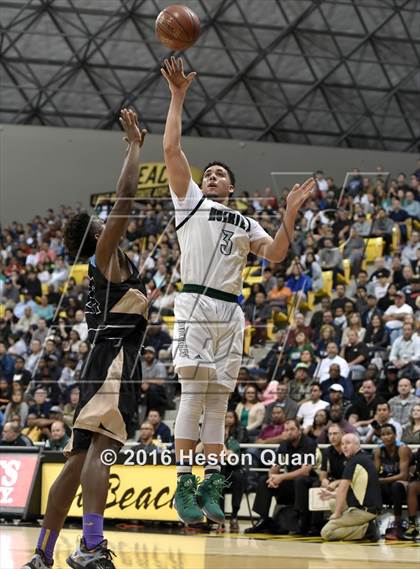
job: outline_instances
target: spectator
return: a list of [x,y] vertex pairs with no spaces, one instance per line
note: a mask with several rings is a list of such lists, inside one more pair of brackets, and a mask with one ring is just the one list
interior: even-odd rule
[[13,357],[7,353],[6,345],[4,341],[0,341],[0,377],[4,377],[8,380],[12,380],[15,366],[15,362]]
[[398,382],[398,394],[389,400],[390,409],[393,417],[404,427],[408,425],[411,413],[414,406],[420,403],[420,399],[413,394],[411,394],[412,384],[408,378],[401,378]]
[[366,345],[369,348],[372,355],[376,354],[378,352],[383,352],[389,344],[389,337],[383,321],[380,315],[375,313],[372,317],[367,327],[365,338]]
[[360,341],[356,331],[354,330],[349,330],[347,344],[342,347],[341,354],[348,364],[350,372],[349,375],[352,381],[359,381],[364,378],[368,361],[368,349],[366,345],[363,341]]
[[302,353],[309,351],[311,354],[313,350],[312,346],[304,332],[297,333],[292,346],[289,346],[287,351],[289,363],[293,369],[301,359]]
[[258,401],[257,391],[257,387],[251,384],[245,388],[243,401],[238,404],[235,411],[239,419],[241,425],[246,428],[249,437],[257,438],[264,419],[265,409],[264,404]]
[[352,273],[357,277],[361,268],[362,261],[365,253],[365,243],[363,237],[358,233],[356,228],[352,227],[350,231],[350,238],[346,242],[344,248],[344,257],[349,259],[351,264],[352,269]]
[[362,342],[364,339],[366,333],[366,329],[362,327],[362,323],[360,315],[356,311],[349,316],[348,321],[348,325],[344,327],[341,340],[341,344],[344,345],[348,342],[348,338],[350,331],[354,331],[357,335],[359,341]]
[[47,323],[45,319],[46,318],[40,317],[38,320],[36,330],[35,328],[32,334],[32,340],[37,340],[43,345],[47,337],[48,333]]
[[138,445],[134,446],[132,450],[136,453],[140,450],[145,452],[147,455],[153,452],[153,451],[158,452],[159,450],[157,445],[153,442],[154,436],[154,428],[152,424],[148,421],[144,421],[140,427],[140,432],[139,436]]
[[54,317],[54,308],[52,304],[49,304],[47,296],[43,295],[40,300],[40,305],[37,305],[35,312],[38,318],[38,323],[40,318],[42,318],[46,321],[51,322]]
[[323,271],[333,271],[333,286],[336,287],[337,285],[337,274],[343,274],[342,261],[342,257],[340,251],[335,247],[332,239],[324,239],[324,247],[320,249],[319,254],[320,264]]
[[403,335],[399,337],[392,343],[392,347],[389,359],[392,364],[399,369],[399,373],[400,377],[408,377],[413,380],[414,380],[420,377],[420,336],[414,333],[414,326],[410,323],[403,323]]
[[289,394],[294,401],[299,402],[309,397],[311,390],[312,379],[309,375],[309,369],[308,365],[303,363],[298,363],[295,368],[294,380],[290,383]]
[[147,421],[153,425],[154,429],[154,439],[158,439],[160,442],[167,443],[171,443],[172,439],[170,428],[163,422],[159,410],[151,409],[147,416]]
[[287,272],[288,278],[286,282],[286,286],[291,290],[293,294],[301,294],[303,298],[306,298],[307,292],[312,289],[312,282],[310,277],[304,273],[300,264],[299,260],[293,260]]
[[165,388],[167,373],[164,364],[155,359],[156,352],[152,346],[147,346],[144,350],[144,356],[142,364],[141,401],[141,403],[145,409],[147,414],[152,409],[157,409],[163,418],[168,404]]
[[76,408],[79,402],[80,396],[80,387],[77,385],[75,385],[70,388],[69,395],[69,401],[64,405],[63,414],[63,418],[66,425],[70,428],[73,426],[73,420]]
[[23,401],[23,395],[21,390],[17,390],[11,395],[11,400],[8,404],[5,410],[4,417],[4,422],[10,422],[14,416],[19,416],[19,427],[22,428],[25,426],[28,414],[28,407],[27,403]]
[[68,434],[66,434],[64,421],[59,420],[55,420],[51,425],[51,434],[45,445],[45,449],[49,450],[58,451],[63,451],[69,440]]
[[276,392],[277,397],[275,401],[266,407],[264,419],[264,425],[268,425],[272,416],[272,411],[275,406],[282,408],[286,419],[295,418],[297,413],[298,407],[297,403],[287,394],[289,389],[287,384],[281,384],[281,383],[277,385]]
[[392,418],[389,403],[385,402],[381,402],[377,404],[374,420],[368,428],[364,441],[368,444],[379,444],[380,442],[381,430],[384,425],[392,425],[395,431],[397,440],[400,440],[402,435],[402,428],[400,424]]
[[253,327],[251,345],[259,344],[264,344],[267,339],[267,323],[272,314],[272,310],[266,300],[266,296],[264,292],[258,292],[255,296],[255,305],[250,305],[246,306],[245,313],[247,319]]
[[52,406],[51,403],[47,402],[47,392],[44,387],[40,387],[35,390],[34,395],[34,404],[29,409],[29,413],[32,413],[36,415],[38,419],[46,419]]
[[267,267],[263,270],[262,275],[262,283],[266,293],[269,294],[272,289],[276,287],[277,283],[277,279],[273,276],[273,270],[269,267]]
[[25,358],[21,356],[15,356],[15,366],[13,378],[13,384],[17,384],[21,386],[23,391],[25,391],[31,380],[31,374],[29,370],[25,368]]
[[380,438],[382,445],[374,451],[374,459],[376,470],[378,472],[383,504],[393,505],[394,523],[392,527],[385,532],[385,539],[392,540],[399,540],[402,534],[401,523],[402,507],[406,500],[406,483],[409,477],[409,465],[411,452],[407,446],[403,445],[398,445],[396,441],[396,431],[394,425],[390,423],[386,423],[380,427]]
[[305,324],[305,318],[303,314],[299,312],[295,314],[294,321],[290,326],[289,329],[286,346],[293,346],[296,342],[296,338],[298,334],[303,333],[306,339],[310,340],[312,336],[312,332],[311,327]]
[[327,427],[329,422],[329,417],[328,408],[322,409],[316,412],[312,424],[308,429],[304,431],[307,436],[319,442],[323,441],[324,436],[327,431]]
[[272,309],[274,310],[287,311],[287,304],[292,296],[292,290],[285,285],[285,281],[283,277],[278,277],[276,280],[276,285],[269,291],[268,296],[268,300]]
[[78,335],[79,340],[83,342],[87,340],[88,336],[88,327],[86,322],[85,315],[83,310],[77,310],[75,314],[75,323],[72,328]]
[[43,436],[42,429],[36,424],[37,420],[37,416],[33,413],[29,413],[27,417],[26,426],[22,429],[21,433],[32,441],[32,443],[40,442]]
[[[324,539],[329,541],[340,540],[359,540],[365,538],[377,540],[377,530],[373,523],[382,508],[381,489],[375,467],[370,457],[361,450],[359,438],[353,434],[345,434],[342,439],[342,446],[343,452],[347,459],[342,478],[336,492],[336,503],[335,510],[329,521],[322,529],[321,534]],[[356,492],[356,480],[359,481]]]
[[256,382],[257,388],[259,392],[259,398],[264,405],[266,406],[272,403],[276,400],[276,396],[278,381],[275,380],[269,381],[267,374],[265,370],[259,369],[256,373]]
[[311,279],[312,285],[312,290],[316,293],[323,289],[323,282],[321,266],[313,253],[309,251],[310,252],[306,252],[304,264],[305,268],[305,274]]
[[[316,337],[319,337],[319,332],[322,326],[325,312],[331,310],[331,302],[329,296],[324,296],[321,300],[320,310],[314,312],[311,319],[310,324],[310,328],[313,330]],[[331,319],[330,324],[333,320],[331,312]]]
[[320,385],[322,393],[322,398],[329,403],[331,402],[331,393],[340,393],[340,398],[343,399],[350,400],[353,396],[354,391],[352,383],[349,379],[345,378],[340,375],[340,366],[337,364],[331,364],[329,371],[329,378],[321,383]]
[[[230,465],[228,461],[222,467],[222,473],[230,483],[227,489],[224,491],[232,494],[232,509],[230,521],[230,531],[235,532],[239,531],[238,514],[240,507],[244,490],[244,485],[243,472],[239,465],[235,466]],[[241,440],[241,431],[238,418],[234,411],[228,411],[226,415],[225,422],[224,451],[227,456],[234,454],[239,457],[241,453],[240,444]]]
[[319,384],[315,382],[311,384],[310,396],[310,400],[304,402],[300,405],[297,413],[297,417],[302,423],[302,427],[305,433],[305,435],[311,426],[312,426],[316,412],[329,406],[327,402],[321,399],[322,392]]
[[369,427],[374,420],[374,417],[378,403],[382,403],[385,401],[381,397],[377,395],[377,388],[374,382],[370,379],[365,379],[362,384],[361,392],[362,392],[361,396],[357,397],[348,412],[349,417],[349,421],[357,430],[361,435],[365,435]]
[[245,533],[274,533],[275,525],[269,515],[272,497],[275,497],[278,504],[292,504],[299,517],[299,524],[298,531],[302,536],[309,532],[310,514],[308,507],[308,500],[309,490],[317,479],[314,469],[317,459],[317,448],[316,443],[304,435],[297,420],[291,419],[286,421],[285,428],[285,442],[280,445],[276,454],[283,457],[286,464],[284,472],[280,473],[280,466],[274,465],[270,468],[268,476],[264,475],[259,479],[253,510],[260,515],[261,519],[256,525],[245,530]]
[[336,329],[333,325],[325,324],[321,326],[319,337],[319,341],[316,346],[316,355],[321,359],[327,357],[327,346],[330,341],[335,343],[336,335]]
[[411,411],[409,424],[404,427],[403,433],[401,439],[404,443],[409,444],[415,444],[420,445],[420,402],[413,406]]
[[384,253],[389,256],[390,253],[390,249],[392,241],[392,232],[394,225],[393,221],[387,214],[385,209],[381,207],[378,211],[377,215],[372,224],[371,237],[381,237],[384,242]]
[[31,440],[27,437],[21,434],[21,429],[19,425],[15,422],[5,422],[2,433],[2,438],[0,444],[2,446],[32,446]]
[[284,440],[284,428],[286,419],[283,407],[279,404],[275,403],[272,408],[271,415],[271,422],[263,427],[257,439],[256,438],[256,443],[265,444],[278,444]]
[[27,357],[25,366],[28,371],[32,374],[34,373],[37,367],[39,361],[42,355],[42,346],[40,341],[36,339],[33,339],[30,345],[30,355]]
[[33,312],[32,306],[26,306],[24,309],[23,316],[19,318],[19,319],[16,325],[16,331],[18,332],[20,331],[26,333],[29,331],[32,326],[37,325],[38,319],[37,314]]
[[319,364],[318,369],[315,373],[315,379],[318,379],[320,383],[327,380],[330,376],[329,370],[332,364],[338,364],[340,368],[340,375],[345,378],[348,376],[350,369],[346,360],[338,355],[338,348],[336,342],[329,342],[327,346],[327,356],[321,360]]
[[408,315],[412,315],[413,311],[412,307],[405,303],[405,294],[401,291],[397,291],[395,297],[395,304],[389,307],[385,312],[383,317],[386,324],[386,327],[390,334],[390,338],[391,344],[401,335],[403,326],[404,318]]
[[149,325],[147,329],[146,336],[144,342],[147,346],[152,346],[160,359],[163,356],[160,353],[162,349],[166,351],[170,349],[172,343],[172,339],[170,335],[166,331],[162,329],[162,320],[155,315],[153,315],[150,320]]

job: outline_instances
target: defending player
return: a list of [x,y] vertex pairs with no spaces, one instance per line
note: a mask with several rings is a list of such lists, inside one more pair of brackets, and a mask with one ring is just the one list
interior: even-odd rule
[[[192,452],[199,437],[203,443],[205,456],[219,456],[223,449],[224,421],[229,394],[234,388],[242,358],[244,315],[237,301],[242,289],[242,273],[249,252],[274,262],[281,262],[287,254],[297,213],[315,186],[315,180],[309,179],[301,186],[295,184],[287,199],[287,208],[283,223],[273,240],[256,221],[228,208],[229,198],[234,193],[235,179],[230,168],[221,162],[212,162],[204,170],[201,189],[192,180],[189,165],[181,146],[183,104],[188,89],[196,74],[184,75],[182,59],[166,60],[162,73],[169,85],[171,96],[164,137],[164,154],[176,216],[176,228],[181,250],[181,277],[185,287],[175,301],[174,364],[182,385],[181,401],[175,427],[178,483],[175,498],[175,505],[180,519],[186,523],[200,522],[204,514],[217,523],[224,523],[224,514],[219,505],[219,499],[226,481],[220,473],[220,458],[216,464],[207,463],[204,480],[198,487],[196,477],[192,475],[192,466],[184,458]],[[204,415],[200,433],[198,426],[203,409]]]
[[82,373],[80,402],[75,414],[72,436],[65,450],[68,460],[50,490],[47,507],[34,556],[22,569],[44,569],[52,567],[54,547],[80,483],[83,497],[83,536],[78,550],[67,559],[67,564],[76,569],[113,569],[112,555],[103,536],[103,517],[108,490],[109,468],[101,461],[101,453],[108,448],[117,452],[127,439],[127,427],[136,411],[141,369],[138,355],[147,322],[147,303],[146,291],[137,269],[119,247],[120,240],[125,233],[138,181],[140,149],[143,144],[146,131],[140,131],[136,114],[130,110],[122,109],[120,120],[125,132],[128,149],[117,187],[117,200],[106,223],[85,213],[76,215],[67,223],[64,233],[65,245],[73,256],[89,259],[89,293],[85,311],[92,348]]

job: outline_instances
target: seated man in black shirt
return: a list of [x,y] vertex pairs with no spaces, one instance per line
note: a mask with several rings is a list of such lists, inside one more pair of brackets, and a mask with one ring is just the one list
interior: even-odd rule
[[[284,467],[284,471],[280,473],[280,466],[276,465],[272,466],[268,474],[261,477],[257,487],[253,510],[261,516],[261,520],[253,527],[247,529],[244,533],[275,533],[275,525],[269,514],[272,499],[274,496],[279,504],[293,504],[299,516],[299,533],[304,535],[309,531],[310,513],[308,507],[309,490],[317,478],[314,468],[318,460],[318,451],[316,442],[303,434],[299,422],[295,419],[286,420],[284,432],[287,441],[282,443],[277,450],[276,454]],[[263,463],[265,456],[260,456]]]
[[367,432],[370,425],[374,420],[377,404],[385,401],[382,397],[377,395],[377,388],[375,382],[370,379],[365,379],[362,384],[362,394],[360,397],[356,398],[354,403],[347,412],[348,421],[358,430],[359,435],[364,436]]
[[361,450],[359,437],[354,434],[345,434],[342,440],[342,448],[347,460],[340,483],[337,489],[335,510],[329,521],[322,529],[321,534],[324,539],[329,541],[342,540],[359,540],[365,538],[378,539],[376,527],[373,523],[381,509],[382,503],[380,484],[374,463],[369,455]]

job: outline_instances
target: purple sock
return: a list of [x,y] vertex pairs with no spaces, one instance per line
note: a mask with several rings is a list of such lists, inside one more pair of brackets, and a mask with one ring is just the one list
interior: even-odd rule
[[38,539],[37,548],[44,552],[46,557],[49,564],[52,564],[54,548],[59,534],[55,531],[42,527],[41,531]]
[[83,535],[87,549],[91,549],[95,548],[98,544],[102,542],[104,538],[103,533],[103,516],[99,514],[94,513],[90,514],[83,514]]

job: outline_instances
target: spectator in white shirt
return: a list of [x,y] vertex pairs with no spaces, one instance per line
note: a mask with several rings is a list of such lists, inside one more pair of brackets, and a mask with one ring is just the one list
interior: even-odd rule
[[77,310],[75,316],[76,323],[77,324],[73,325],[72,330],[75,330],[79,335],[79,337],[82,342],[87,340],[88,334],[88,328],[83,310]]
[[69,271],[68,267],[62,259],[57,258],[55,264],[55,268],[52,273],[49,284],[53,286],[56,290],[63,286],[67,280],[69,275]]
[[348,363],[345,359],[338,355],[338,348],[336,342],[329,342],[327,346],[327,356],[321,360],[316,371],[314,375],[318,379],[320,384],[330,378],[330,366],[333,364],[338,364],[340,368],[340,375],[346,379],[348,375],[350,370]]
[[27,333],[32,326],[37,324],[39,318],[38,315],[34,314],[33,310],[31,306],[26,306],[24,309],[24,314],[19,320],[16,326],[16,331],[21,331]]
[[42,346],[41,342],[37,339],[33,339],[30,345],[31,354],[30,354],[25,363],[25,368],[33,374],[37,366],[42,354]]
[[321,399],[322,392],[320,387],[318,383],[314,382],[311,386],[310,396],[310,400],[305,402],[300,405],[297,414],[297,418],[302,421],[302,426],[304,430],[311,427],[313,423],[315,415],[319,410],[324,409],[329,406],[329,403]]
[[420,337],[414,333],[414,326],[410,323],[403,323],[403,335],[395,340],[392,346],[389,360],[401,371],[399,373],[400,377],[408,377],[414,380],[420,378]]
[[400,336],[401,336],[403,324],[405,316],[413,314],[413,308],[405,302],[405,294],[401,291],[397,291],[395,296],[394,305],[391,305],[385,312],[383,318],[386,324],[386,327],[390,333],[390,337],[391,345]]

